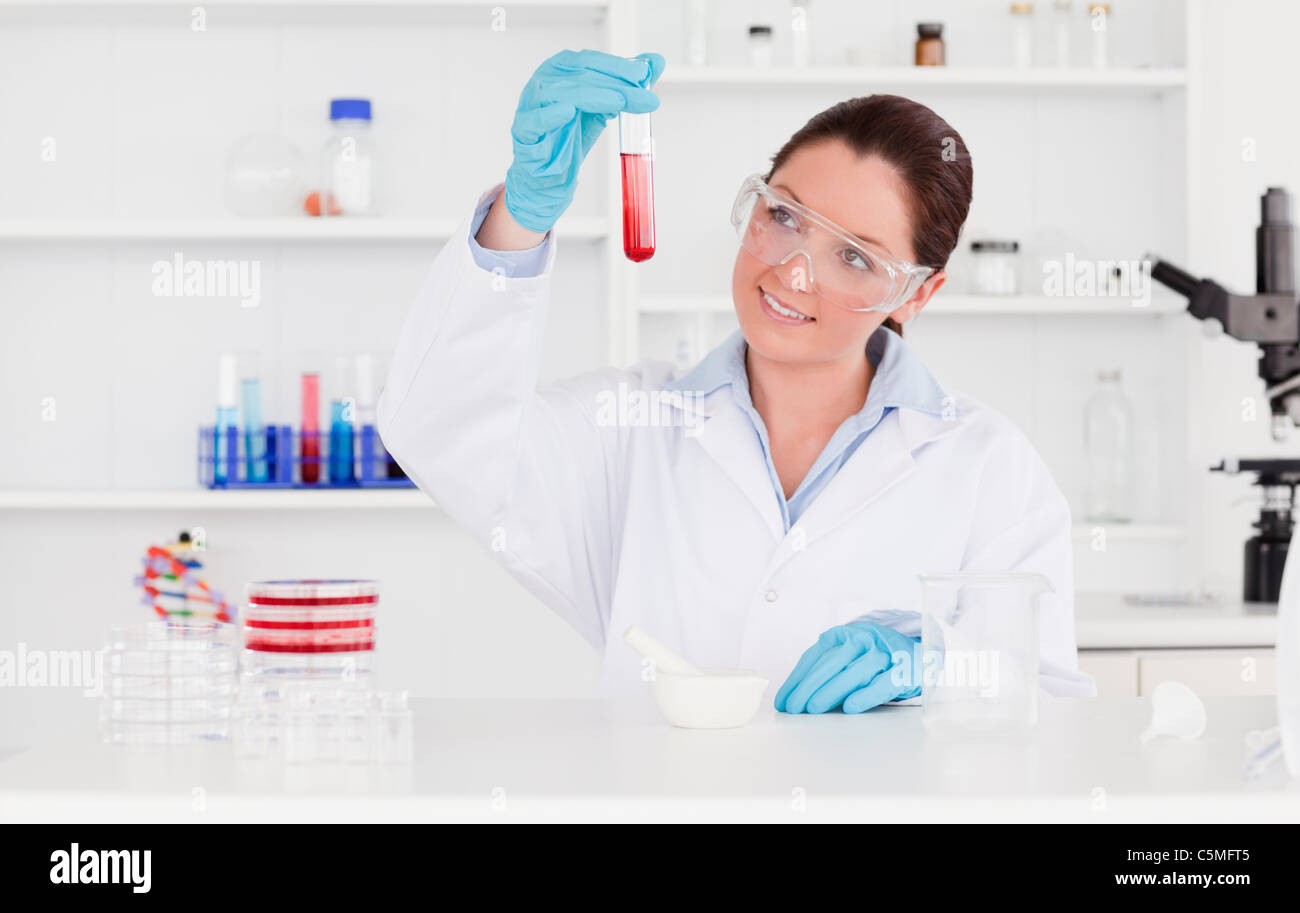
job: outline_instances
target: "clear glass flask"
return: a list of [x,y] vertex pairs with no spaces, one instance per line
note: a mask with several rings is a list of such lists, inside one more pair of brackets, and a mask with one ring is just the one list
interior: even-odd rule
[[634,262],[642,262],[651,258],[655,252],[655,224],[653,178],[654,148],[650,113],[632,114],[621,111],[618,116],[623,207],[623,233],[625,256]]
[[1124,523],[1133,520],[1133,442],[1134,420],[1132,406],[1122,391],[1118,369],[1098,373],[1099,386],[1085,406],[1085,443],[1088,471],[1085,518],[1093,523]]

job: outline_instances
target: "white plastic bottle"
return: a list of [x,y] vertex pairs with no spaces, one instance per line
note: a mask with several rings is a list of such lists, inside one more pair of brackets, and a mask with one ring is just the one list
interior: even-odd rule
[[1296,549],[1300,548],[1300,535],[1293,534],[1283,575],[1278,607],[1277,638],[1275,651],[1276,667],[1277,709],[1286,767],[1291,776],[1300,778],[1300,559],[1296,555]]
[[1120,386],[1120,371],[1112,370],[1099,372],[1100,387],[1088,401],[1085,411],[1085,439],[1088,469],[1087,498],[1085,517],[1090,523],[1121,523],[1132,521],[1133,439],[1134,423],[1132,407]]
[[333,99],[330,106],[332,134],[323,151],[323,188],[322,215],[368,216],[377,215],[374,144],[371,129],[371,102],[367,99]]

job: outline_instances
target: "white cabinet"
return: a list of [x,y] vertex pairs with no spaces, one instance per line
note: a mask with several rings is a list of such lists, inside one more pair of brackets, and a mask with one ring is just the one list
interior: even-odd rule
[[1138,656],[1138,695],[1149,695],[1161,681],[1174,680],[1182,682],[1203,696],[1270,695],[1276,692],[1276,676],[1274,652],[1271,648],[1252,649],[1188,650],[1150,651]]
[[1275,693],[1276,672],[1273,648],[1241,648],[1235,649],[1149,650],[1116,651],[1102,650],[1080,650],[1079,667],[1097,680],[1099,696],[1148,696],[1161,681],[1174,680],[1184,683],[1203,696],[1270,695]]

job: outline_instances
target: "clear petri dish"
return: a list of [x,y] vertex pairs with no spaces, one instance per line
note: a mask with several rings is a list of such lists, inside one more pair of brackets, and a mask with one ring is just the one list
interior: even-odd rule
[[202,699],[206,700],[233,699],[237,685],[237,678],[232,667],[226,674],[214,675],[130,675],[110,674],[105,677],[104,687],[106,696],[114,698],[164,700]]
[[187,624],[162,620],[135,624],[109,626],[107,633],[106,651],[133,654],[182,654],[219,652],[234,649],[237,642],[237,629],[235,625],[224,623],[209,623]]
[[334,679],[345,683],[367,677],[374,671],[374,649],[354,651],[304,652],[282,652],[247,650],[243,653],[240,673],[241,683],[251,684],[267,679],[283,678],[316,680]]
[[101,732],[105,741],[112,744],[153,745],[200,743],[229,740],[232,722],[228,719],[211,721],[181,722],[145,722],[104,718],[101,722]]
[[201,699],[160,700],[156,699],[106,697],[102,703],[101,718],[115,721],[149,723],[198,723],[216,721],[228,721],[231,717],[234,704],[233,698],[213,700]]
[[176,653],[129,650],[108,650],[104,652],[106,670],[111,674],[148,676],[171,675],[184,676],[188,675],[211,676],[233,673],[237,665],[237,654],[233,649],[215,653]]

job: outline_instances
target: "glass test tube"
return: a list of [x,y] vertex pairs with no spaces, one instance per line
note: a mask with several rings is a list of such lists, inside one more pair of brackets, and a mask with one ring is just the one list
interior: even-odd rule
[[300,430],[301,480],[304,484],[317,484],[320,476],[320,460],[319,397],[320,381],[319,374],[310,372],[302,374],[301,387],[302,410]]
[[228,435],[229,430],[238,426],[237,372],[237,357],[232,354],[222,354],[219,359],[218,378],[218,397],[213,455],[213,481],[218,484],[225,484],[228,480],[228,475],[231,458]]
[[655,251],[655,226],[653,184],[653,140],[650,113],[634,114],[620,112],[618,116],[619,128],[623,207],[623,233],[625,256],[634,262],[642,262],[652,257]]
[[352,410],[345,399],[336,399],[331,402],[330,411],[329,481],[333,483],[346,483],[354,480],[353,456],[354,452],[354,430],[351,418]]
[[246,377],[241,380],[241,401],[246,462],[246,480],[252,482],[264,482],[268,480],[268,476],[265,429],[262,422],[260,379]]

